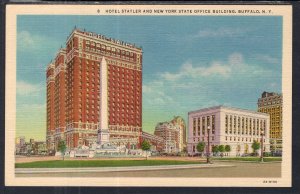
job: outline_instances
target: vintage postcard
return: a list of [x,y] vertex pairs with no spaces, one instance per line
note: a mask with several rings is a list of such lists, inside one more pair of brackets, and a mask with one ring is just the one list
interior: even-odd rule
[[151,186],[202,187],[212,186],[235,187],[291,187],[292,83],[292,5],[6,5],[6,46],[5,185],[10,186]]

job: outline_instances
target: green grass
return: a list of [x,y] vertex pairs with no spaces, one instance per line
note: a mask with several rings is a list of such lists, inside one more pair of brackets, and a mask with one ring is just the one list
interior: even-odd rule
[[66,161],[60,160],[56,160],[52,161],[41,161],[26,163],[16,163],[15,166],[17,168],[60,168],[93,167],[116,167],[137,166],[146,166],[165,165],[174,165],[195,164],[200,164],[200,162],[192,161],[178,161],[156,160],[64,160]]
[[[226,160],[241,161],[248,161],[259,162],[260,160],[260,158],[258,157],[239,157],[229,158],[223,157],[225,158],[215,158],[212,160]],[[280,157],[264,157],[264,162],[282,161],[282,158]]]

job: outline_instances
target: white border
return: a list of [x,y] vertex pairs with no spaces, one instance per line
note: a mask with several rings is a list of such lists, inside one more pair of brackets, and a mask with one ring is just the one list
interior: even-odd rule
[[[194,186],[219,186],[230,187],[235,186],[239,187],[243,186],[258,187],[291,187],[291,163],[292,157],[291,153],[292,143],[292,70],[292,5],[7,5],[6,14],[6,77],[5,106],[6,108],[5,117],[5,186],[183,186],[187,187]],[[191,15],[195,16],[208,15],[229,16],[227,15],[238,16],[243,16],[247,15],[256,16],[282,16],[283,20],[282,79],[283,105],[283,156],[281,178],[268,178],[266,180],[275,180],[278,182],[265,184],[263,182],[266,178],[139,178],[122,178],[118,177],[110,178],[45,178],[23,178],[15,177],[14,168],[15,135],[16,121],[16,29],[17,15],[79,15],[84,15],[181,15]],[[112,9],[122,11],[122,9],[141,10],[147,9],[151,10],[158,9],[164,10],[169,9],[184,10],[192,10],[192,13],[161,14],[153,13],[149,14],[145,13],[105,13],[105,9]],[[210,13],[195,13],[195,10],[214,10],[267,10],[267,13],[231,13],[233,14],[223,13],[216,14]],[[100,14],[96,11],[100,9]]]

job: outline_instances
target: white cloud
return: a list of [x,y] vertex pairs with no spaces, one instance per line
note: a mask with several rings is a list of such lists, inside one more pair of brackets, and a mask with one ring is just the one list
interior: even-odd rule
[[280,84],[273,82],[269,82],[271,83],[266,83],[266,86],[264,87],[271,89],[269,90],[273,90],[273,88],[278,88],[278,85]]
[[255,56],[256,60],[258,60],[266,63],[273,64],[278,64],[280,62],[278,58],[272,57],[268,55],[260,55],[262,54],[258,55]]
[[23,81],[17,81],[17,94],[20,95],[26,95],[35,94],[42,91],[43,90],[43,86],[40,84],[33,84]]
[[190,63],[187,63],[183,64],[179,71],[176,73],[165,72],[160,74],[161,77],[168,81],[174,81],[178,80],[182,78],[196,78],[199,76],[207,77],[213,75],[220,75],[224,77],[228,77],[229,73],[230,75],[231,70],[228,66],[222,65],[221,64],[217,62],[213,62],[210,66],[206,67],[205,67],[202,66],[198,67]]
[[260,84],[266,82],[265,79],[273,80],[275,75],[272,69],[267,69],[259,65],[246,63],[242,54],[237,52],[229,55],[225,61],[219,61],[215,60],[205,65],[188,62],[184,63],[177,71],[171,72],[169,71],[158,73],[152,81],[143,84],[143,94],[145,106],[149,109],[157,110],[158,109],[171,111],[182,110],[188,111],[199,107],[208,107],[223,104],[231,107],[231,103],[226,103],[228,100],[227,95],[242,88],[244,91],[248,91],[252,87],[260,87],[265,88]]
[[222,28],[214,29],[203,29],[198,32],[194,37],[197,38],[206,38],[213,37],[211,38],[218,37],[232,37],[239,36],[244,34],[249,30],[240,28],[236,28],[220,27]]
[[188,62],[188,63],[183,64],[178,72],[174,73],[166,72],[160,73],[160,77],[161,77],[168,81],[174,81],[178,80],[182,78],[196,78],[200,76],[203,77],[207,77],[216,75],[224,78],[228,78],[234,70],[235,68],[244,66],[244,62],[243,57],[240,53],[232,53],[228,58],[228,59],[227,63],[223,63],[219,61],[215,61],[211,62],[209,66],[203,66],[198,64],[194,65]]
[[21,31],[18,35],[18,39],[20,46],[28,46],[30,47],[34,45],[35,43],[35,41],[32,36],[28,31]]
[[161,81],[154,81],[146,85],[145,83],[143,86],[143,95],[145,95],[147,96],[146,101],[147,104],[155,106],[156,105],[164,105],[169,104],[174,102],[173,98],[167,94],[166,94],[165,90],[166,88],[163,82]]
[[21,51],[25,51],[27,52],[32,51],[36,51],[45,47],[46,44],[48,47],[52,45],[56,46],[60,44],[59,43],[58,41],[51,38],[52,37],[47,37],[43,35],[37,34],[32,34],[31,32],[27,31],[19,31],[17,35],[17,41],[18,49],[21,49]]
[[250,64],[246,64],[244,61],[244,56],[240,53],[233,53],[229,55],[227,61],[221,62],[223,61],[213,61],[207,66],[200,64],[193,64],[189,62],[185,63],[180,67],[179,71],[173,73],[171,72],[165,72],[159,73],[159,77],[163,79],[163,80],[175,82],[181,80],[187,79],[188,80],[193,79],[197,79],[214,77],[218,76],[218,79],[227,79],[233,76],[244,75],[242,76],[259,75],[268,75],[272,74],[272,70],[262,68],[261,66]]
[[34,48],[35,45],[38,45],[39,42],[40,44],[43,38],[42,37],[37,35],[33,35],[27,31],[22,31],[18,33],[18,39],[17,37],[18,45],[19,47],[26,48]]
[[160,88],[160,89],[164,87],[162,86],[164,86],[162,81],[155,81],[155,80],[151,82],[151,85],[143,85],[143,93],[147,94],[151,94],[151,93],[156,91],[156,89]]

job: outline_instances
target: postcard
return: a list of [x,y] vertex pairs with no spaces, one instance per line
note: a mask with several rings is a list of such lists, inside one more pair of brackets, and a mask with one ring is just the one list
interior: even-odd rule
[[292,103],[292,5],[89,5],[15,5],[6,6],[6,36],[5,169],[5,186],[134,186],[203,187],[212,186],[227,187],[291,187]]

